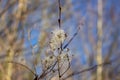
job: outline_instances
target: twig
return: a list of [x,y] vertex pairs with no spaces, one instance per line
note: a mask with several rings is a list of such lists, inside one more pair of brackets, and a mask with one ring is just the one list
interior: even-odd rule
[[78,33],[80,28],[80,26],[77,31],[76,30],[76,34],[75,32],[74,34],[68,42],[63,48],[64,49],[68,46]]
[[120,56],[119,56],[113,60],[108,61],[110,62],[105,62],[101,64],[97,65],[95,65],[86,69],[76,72],[74,72],[70,74],[61,80],[65,80],[69,78],[70,77],[80,74],[84,72],[90,71],[100,66],[103,66],[108,65],[115,62],[115,61],[119,60],[119,58]]
[[57,60],[58,66],[58,70],[59,80],[60,80],[61,76],[60,71],[59,59],[58,57]]
[[30,71],[36,78],[37,74],[33,72],[30,68],[23,64],[13,61],[4,61],[2,62],[9,63],[15,64],[21,66],[25,68],[29,71]]
[[[59,25],[59,28],[61,28],[61,7],[60,0],[58,0],[59,12],[59,17],[58,21]],[[61,42],[60,49],[60,55],[62,51],[62,44]]]
[[[103,17],[103,12],[102,7],[103,9],[102,4],[103,6],[102,1],[103,0],[97,0],[98,2],[98,7],[97,11],[98,9],[98,14],[97,27],[97,31],[98,39],[96,47],[97,46],[96,52],[97,50],[96,56],[96,60],[97,64],[101,64],[103,59],[101,58],[103,58],[102,55],[102,47],[103,41],[102,43],[103,35],[103,27],[102,29],[103,22],[102,15]],[[103,73],[102,75],[103,70],[102,66],[101,66],[97,68],[97,76],[96,74],[97,78],[96,80],[103,80],[102,77]]]
[[69,75],[63,79],[61,80],[65,80],[69,78],[70,77],[80,74],[84,72],[90,71],[98,67],[99,66],[104,66],[110,64],[112,62],[108,62],[101,64],[92,66],[92,67],[82,70],[78,72],[74,72]]
[[[31,30],[29,30],[28,33],[28,40],[30,44],[30,49],[31,47],[32,51],[33,60],[35,56],[33,55],[35,54],[33,48],[34,50],[34,48],[31,43],[30,41],[31,39]],[[36,68],[35,65],[36,67],[34,60],[33,61],[33,67],[36,73]]]
[[68,66],[66,70],[61,74],[61,78],[70,68],[70,64],[71,65],[69,60],[69,56],[67,54],[68,62]]
[[1,17],[6,11],[12,7],[13,7],[13,5],[18,1],[16,0],[14,1],[5,7],[5,8],[0,14],[0,19]]
[[60,0],[58,0],[59,10],[59,16],[58,20],[59,28],[61,28],[61,7]]
[[[58,20],[59,28],[61,28],[61,7],[60,0],[58,0],[59,12],[59,16]],[[61,77],[60,72],[60,66],[58,57],[57,58],[58,71],[59,79],[60,80]],[[62,44],[61,42],[60,49],[60,53],[59,54],[63,53],[62,52]]]
[[[57,63],[57,61],[54,63],[55,64],[42,73],[39,77],[38,80],[44,77],[44,76],[46,76],[47,74],[50,73],[54,68],[56,66]],[[48,69],[50,69],[48,72]],[[51,67],[52,67],[52,68]],[[50,68],[51,68],[51,69]]]

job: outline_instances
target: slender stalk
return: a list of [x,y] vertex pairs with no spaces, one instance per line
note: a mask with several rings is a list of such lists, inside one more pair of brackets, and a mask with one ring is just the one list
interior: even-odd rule
[[7,63],[15,64],[23,67],[30,71],[34,76],[37,76],[30,68],[25,65],[22,64],[14,61],[4,61]]
[[77,35],[80,29],[79,27],[78,29],[71,38],[68,42],[63,48],[63,49],[67,48],[67,47]]
[[61,28],[61,7],[60,0],[58,0],[59,10],[59,16],[58,20],[59,28]]
[[71,66],[70,62],[69,57],[67,54],[68,65],[67,69],[61,74],[61,78],[70,68],[70,64]]
[[114,61],[109,61],[111,62],[106,62],[101,64],[92,66],[90,67],[77,72],[74,72],[70,74],[61,80],[67,80],[67,79],[76,75],[79,75],[85,72],[90,71],[97,68],[98,70],[98,67],[108,65],[112,63]]
[[58,57],[57,60],[58,66],[58,70],[59,80],[60,80],[61,76],[60,71],[60,62]]
[[[59,16],[58,20],[59,28],[61,28],[61,7],[60,0],[58,0],[59,12]],[[59,58],[57,58],[57,62],[58,70],[59,80],[60,80],[61,77],[60,72],[60,65]],[[62,52],[62,44],[61,42],[60,49],[60,53],[59,54],[63,53]]]
[[[98,37],[97,47],[97,51],[96,60],[98,65],[102,63],[102,32],[103,34],[102,29],[102,23],[103,25],[102,20],[102,0],[98,0],[98,16],[97,27],[98,33],[97,31]],[[98,66],[97,71],[97,80],[103,80],[102,77],[102,66]]]
[[15,1],[11,1],[11,3],[6,6],[2,12],[0,12],[0,19],[4,14],[4,13],[16,4],[17,0],[13,0]]
[[36,73],[36,68],[35,65],[36,67],[35,60],[36,60],[35,57],[34,47],[32,45],[30,39],[31,41],[31,30],[29,30],[28,33],[28,38],[30,46],[32,52],[33,62],[33,68]]
[[[8,63],[7,68],[6,80],[11,80],[13,70],[12,66],[13,68],[13,64],[9,64]],[[8,60],[13,60],[14,53],[13,49],[10,49],[8,53],[9,55],[7,59]]]

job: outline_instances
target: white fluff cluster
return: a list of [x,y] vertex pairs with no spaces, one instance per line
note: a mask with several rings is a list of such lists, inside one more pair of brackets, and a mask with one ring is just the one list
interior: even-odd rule
[[65,32],[63,31],[65,30],[60,29],[56,29],[56,30],[52,32],[52,37],[50,41],[50,47],[53,51],[58,48],[60,48],[60,46],[64,41],[66,38],[67,37]]
[[49,68],[51,65],[52,67],[52,65],[54,62],[56,58],[54,57],[56,56],[50,56],[46,57],[43,61],[42,59],[42,64],[43,64],[45,69]]
[[67,53],[63,53],[59,55],[59,59],[60,61],[64,61],[68,60],[68,54]]

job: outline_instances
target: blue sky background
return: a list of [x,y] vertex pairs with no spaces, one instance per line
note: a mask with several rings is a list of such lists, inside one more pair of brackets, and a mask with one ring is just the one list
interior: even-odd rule
[[[81,28],[78,35],[75,38],[68,47],[71,49],[71,53],[76,54],[80,61],[80,64],[84,64],[84,65],[88,64],[88,57],[90,56],[86,56],[85,51],[87,48],[89,55],[93,54],[94,56],[96,52],[93,49],[93,44],[94,46],[96,44],[97,40],[97,0],[72,0],[71,6],[70,9],[67,10],[71,12],[71,14],[68,19],[67,19],[62,23],[62,27],[67,33],[70,37],[77,31],[77,27],[78,29],[80,23],[83,22],[84,24]],[[120,18],[120,10],[119,6],[120,4],[120,0],[105,0],[104,2],[103,0],[103,49],[102,47],[103,57],[107,54],[109,47],[114,40],[114,35],[113,35],[112,36],[111,30],[113,30],[113,34],[117,29],[119,31],[117,35],[118,36],[120,37],[120,22],[119,24]],[[28,24],[33,23],[38,20],[40,20],[34,24],[36,25],[32,25],[33,28],[30,29],[32,29],[31,34],[31,39],[30,41],[32,45],[38,44],[39,39],[42,31],[44,27],[45,26],[41,24],[41,16],[40,16],[42,12],[41,11],[38,7],[38,10],[32,14],[28,16],[27,22]],[[55,12],[49,13],[49,12],[46,14],[55,14],[55,17],[51,18],[53,19],[48,19],[50,24],[57,22],[58,14]],[[54,25],[50,25],[52,26],[46,30],[44,31],[47,32],[49,34],[56,27],[58,27],[58,24]],[[31,51],[27,51],[25,55],[26,55],[26,59],[28,59],[28,61],[31,55],[30,52]],[[28,40],[26,37],[25,42],[25,47],[30,47],[30,43],[29,45]],[[113,12],[117,17],[113,24],[112,16],[111,18]],[[62,19],[65,18],[66,15],[64,14],[67,12],[62,12]],[[54,2],[55,0],[50,0],[52,5],[52,1]],[[93,40],[93,42],[90,41],[91,37]],[[118,43],[118,47],[120,47],[120,43]],[[56,6],[56,10],[54,11],[57,11],[57,5],[54,6]],[[106,39],[106,35],[109,38],[107,39]],[[106,40],[104,40],[105,37]],[[54,28],[52,27],[53,26],[54,26]],[[26,36],[27,38],[27,33]],[[28,25],[27,27],[29,27]],[[94,44],[93,43],[94,41]],[[44,51],[43,52],[44,54]]]
[[[8,55],[9,49],[14,49],[15,53],[14,57],[13,55],[13,60],[23,63],[18,59],[24,58],[26,62],[26,65],[32,69],[33,69],[33,61],[36,60],[37,67],[36,69],[38,74],[40,74],[41,70],[40,65],[40,59],[44,58],[46,54],[46,49],[50,48],[49,47],[49,42],[51,35],[51,31],[52,31],[57,28],[58,28],[58,4],[57,0],[27,0],[28,2],[26,3],[27,7],[27,11],[22,13],[19,20],[17,17],[16,17],[19,11],[18,5],[20,0],[14,0],[18,2],[11,5],[9,4],[11,4],[13,0],[0,0],[0,61],[3,60],[7,60],[5,59],[11,55]],[[79,68],[82,69],[86,67],[89,67],[95,64],[96,64],[96,56],[97,52],[96,48],[98,38],[97,31],[98,12],[97,9],[98,4],[97,1],[99,0],[61,0],[62,12],[61,18],[62,22],[62,29],[64,29],[68,36],[66,41],[65,42],[66,44],[78,29],[79,26],[80,28],[78,34],[70,44],[68,47],[70,50],[71,54],[75,55],[72,62],[72,69],[75,70]],[[120,0],[102,0],[103,2],[103,22],[102,29],[103,27],[102,44],[103,42],[102,49],[102,55],[103,61],[106,61],[107,59],[111,60],[115,58],[120,56]],[[114,71],[120,71],[115,67],[120,63],[119,61],[106,68],[108,69],[109,68],[111,73],[111,67],[114,68],[112,73],[118,74]],[[0,70],[2,70],[1,65],[4,69],[4,64],[0,64]],[[28,34],[30,34],[30,42],[28,39]],[[33,58],[32,51],[33,49],[34,51],[34,56]],[[32,47],[37,46],[34,48],[30,48],[32,44]],[[1,78],[1,71],[0,73],[0,80]],[[15,27],[17,27],[15,31],[14,30]],[[19,73],[19,71],[13,74]],[[16,69],[17,71],[17,66]],[[21,70],[20,71],[23,73]],[[19,76],[18,74],[17,77]],[[22,80],[24,79],[19,79]]]

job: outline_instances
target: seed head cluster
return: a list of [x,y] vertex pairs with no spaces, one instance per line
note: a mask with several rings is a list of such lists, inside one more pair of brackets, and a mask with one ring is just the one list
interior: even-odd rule
[[42,64],[43,64],[45,69],[48,69],[51,65],[52,67],[52,65],[55,61],[56,57],[55,59],[55,56],[50,56],[46,57],[43,61],[42,59]]
[[65,32],[63,31],[65,30],[60,29],[56,29],[56,30],[52,32],[52,37],[50,41],[50,47],[53,51],[59,48],[60,46],[65,40],[67,36]]
[[[61,48],[61,44],[64,44],[65,39],[66,41],[67,36],[64,30],[62,29],[57,29],[53,31],[52,34],[50,41],[48,51],[47,49],[47,53],[50,53],[49,56],[45,57],[42,61],[42,63],[45,69],[49,69],[52,65],[53,66],[56,61],[59,60],[59,63],[62,63],[66,61],[69,61],[69,56],[70,58],[69,53],[70,53],[68,48],[66,51],[66,49],[62,49],[64,50],[60,49]],[[59,53],[59,49],[61,50],[61,53]],[[57,56],[56,54],[57,52]]]

